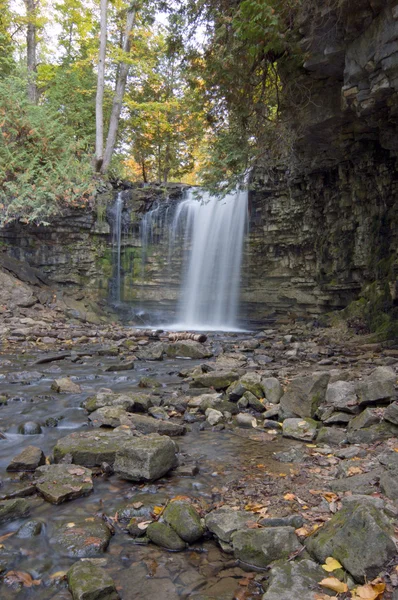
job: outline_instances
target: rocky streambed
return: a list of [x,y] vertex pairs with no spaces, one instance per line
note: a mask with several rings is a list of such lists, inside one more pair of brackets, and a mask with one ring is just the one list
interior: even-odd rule
[[339,331],[292,325],[251,333],[212,335],[203,343],[190,340],[171,341],[165,333],[138,332],[123,326],[71,325],[51,311],[35,319],[30,315],[9,318],[4,327],[0,363],[0,479],[0,542],[1,598],[80,599],[159,599],[233,600],[262,598],[269,600],[382,597],[396,600],[398,584],[396,540],[398,517],[398,408],[396,391],[398,352],[390,347],[366,343],[361,338],[345,339]]

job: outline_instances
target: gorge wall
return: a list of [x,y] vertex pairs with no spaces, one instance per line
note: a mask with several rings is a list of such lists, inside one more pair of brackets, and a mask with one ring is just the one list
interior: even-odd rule
[[[398,177],[397,173],[398,65],[398,3],[384,0],[312,0],[301,15],[299,23],[304,66],[287,64],[284,76],[284,111],[292,122],[294,149],[288,164],[274,164],[269,160],[259,161],[253,174],[250,198],[250,224],[242,280],[243,314],[259,321],[276,314],[316,315],[329,310],[343,308],[362,294],[364,302],[374,302],[378,311],[397,311],[398,297]],[[20,224],[9,226],[0,232],[0,243],[7,253],[42,270],[50,281],[58,284],[65,295],[91,303],[99,299],[105,302],[112,290],[112,244],[110,228],[115,191],[105,188],[99,197],[96,212],[72,212],[53,222],[50,227],[29,228]],[[129,302],[142,302],[169,310],[178,295],[181,256],[167,257],[167,238],[161,236],[161,218],[143,267],[139,224],[143,214],[159,199],[168,206],[181,198],[183,187],[170,184],[167,188],[130,186],[123,190],[124,209],[122,215],[122,298]]]

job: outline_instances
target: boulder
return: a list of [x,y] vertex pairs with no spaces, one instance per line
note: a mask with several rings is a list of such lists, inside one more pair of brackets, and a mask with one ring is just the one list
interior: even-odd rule
[[91,412],[88,418],[91,423],[94,427],[108,427],[115,428],[122,425],[131,425],[131,413],[127,413],[121,406],[105,406],[98,409],[93,412]]
[[78,384],[74,382],[68,377],[57,379],[52,382],[51,387],[52,390],[59,393],[66,393],[77,394],[82,392],[81,388]]
[[117,452],[129,446],[134,438],[130,431],[111,431],[92,430],[88,431],[75,432],[63,438],[59,439],[54,449],[54,458],[55,462],[60,462],[65,456],[70,454],[74,463],[83,466],[90,467],[101,466],[103,462],[113,465],[115,458]]
[[2,501],[0,501],[0,523],[16,520],[22,518],[28,517],[30,513],[30,503],[26,500],[22,498],[13,499]]
[[355,383],[339,380],[328,384],[325,399],[325,404],[337,411],[341,411],[354,414],[359,411],[358,404],[358,397],[356,393]]
[[257,517],[252,513],[245,511],[234,511],[229,508],[221,508],[212,511],[206,515],[205,520],[206,527],[223,542],[230,543],[232,533],[249,525],[257,522]]
[[316,439],[316,443],[319,444],[333,445],[338,446],[345,442],[347,438],[347,430],[335,427],[321,427],[318,432]]
[[239,530],[232,534],[232,543],[235,557],[244,563],[255,567],[264,568],[274,561],[281,559],[286,559],[293,553],[301,550],[302,546],[299,541],[296,535],[293,527],[272,527],[263,529],[245,529]]
[[146,531],[148,538],[155,544],[164,548],[175,551],[180,551],[186,549],[186,544],[179,536],[172,527],[165,523],[157,522],[152,522],[148,527]]
[[189,387],[196,388],[213,388],[217,390],[222,390],[228,388],[231,384],[233,382],[239,379],[238,373],[231,371],[213,371],[206,373],[202,373],[193,377],[193,380]]
[[40,535],[43,530],[43,524],[41,521],[32,519],[26,522],[17,529],[16,535],[18,538],[25,539],[30,539],[39,535]]
[[318,562],[324,562],[328,556],[337,559],[356,581],[362,582],[366,580],[371,580],[377,576],[385,563],[393,559],[396,553],[395,545],[392,539],[394,530],[384,514],[373,506],[353,503],[335,514],[325,525],[306,540],[305,545],[310,554],[315,557]]
[[224,419],[223,414],[223,413],[217,410],[211,408],[207,408],[205,413],[206,417],[206,419],[211,426],[213,426],[217,424]]
[[143,437],[135,438],[131,441],[129,445],[117,453],[114,464],[114,471],[122,478],[134,481],[153,481],[163,476],[170,470],[177,465],[176,451],[177,449],[175,444],[169,437],[152,434]]
[[398,435],[398,427],[390,423],[384,422],[362,429],[354,430],[352,429],[347,432],[347,439],[350,444],[360,444],[364,443],[368,444],[377,441],[385,440]]
[[169,503],[163,514],[164,521],[174,529],[181,539],[190,544],[194,543],[203,536],[205,530],[201,522],[200,517],[196,510],[189,502],[176,500]]
[[314,440],[317,434],[317,422],[312,419],[308,418],[303,419],[293,418],[288,418],[283,421],[282,428],[282,432],[283,436],[304,441],[310,441]]
[[367,408],[349,422],[348,428],[350,430],[356,430],[366,428],[376,424],[380,423],[380,417],[377,413],[375,409]]
[[287,390],[280,400],[280,403],[284,413],[289,414],[294,414],[301,417],[314,417],[316,414],[321,403],[325,401],[326,390],[330,376],[326,373],[315,373],[308,376],[295,378],[289,385]]
[[246,389],[242,383],[238,380],[236,381],[235,381],[227,388],[226,393],[230,401],[235,402],[239,400],[243,395],[245,393]]
[[273,404],[278,404],[280,400],[283,395],[283,389],[280,383],[277,378],[271,377],[266,378],[262,378],[261,382],[265,397],[267,401]]
[[271,568],[269,579],[269,585],[265,594],[263,595],[262,600],[316,600],[325,593],[325,588],[320,587],[318,583],[327,576],[321,566],[310,560],[305,559],[298,562],[288,562],[276,565]]
[[22,434],[23,435],[38,435],[42,433],[42,428],[40,424],[34,421],[27,421],[19,426],[18,429],[18,433]]
[[113,579],[99,566],[88,560],[75,562],[67,573],[68,586],[74,600],[118,600],[120,597],[116,589]]
[[360,406],[385,402],[394,398],[395,394],[394,384],[396,379],[395,372],[387,367],[379,367],[372,372],[365,380],[357,383],[356,386],[356,392],[358,396]]
[[183,435],[186,433],[186,427],[170,420],[155,419],[155,417],[138,414],[131,414],[130,420],[133,427],[138,431],[144,434],[156,433],[173,437]]
[[246,391],[243,396],[241,400],[246,399],[247,402],[250,407],[257,412],[261,413],[265,411],[265,407],[262,401],[250,391]]
[[93,396],[91,396],[84,402],[83,407],[89,412],[93,412],[104,407],[119,407],[129,412],[133,410],[134,404],[134,399],[132,394],[115,394],[110,391],[106,391],[100,392]]
[[236,422],[239,427],[248,428],[254,428],[258,426],[256,418],[252,415],[244,413],[240,413],[236,415]]
[[165,351],[165,345],[161,342],[156,342],[144,347],[140,347],[136,354],[137,358],[140,360],[159,361],[163,360],[163,355]]
[[97,556],[104,552],[109,544],[111,536],[111,532],[102,519],[95,517],[87,519],[65,522],[57,525],[50,538],[50,544],[56,552],[63,556],[79,558],[89,558]]
[[349,492],[363,494],[371,494],[377,491],[377,486],[382,472],[379,467],[368,472],[333,480],[330,484],[331,489],[336,492]]
[[213,356],[212,352],[209,348],[198,342],[191,340],[187,340],[183,341],[178,341],[167,345],[166,352],[167,356],[171,358],[180,358],[203,359],[208,358]]
[[257,373],[247,373],[241,377],[239,381],[246,391],[249,392],[257,398],[264,398],[264,392],[261,375]]
[[389,422],[393,424],[398,426],[398,402],[394,402],[387,407],[384,414],[384,419]]
[[35,473],[37,490],[47,501],[53,504],[59,504],[65,501],[75,499],[87,495],[93,490],[92,473],[89,469],[79,466],[65,464],[44,465],[36,469]]
[[45,456],[42,450],[34,446],[27,446],[17,455],[13,458],[7,467],[7,471],[34,471],[38,467],[45,464]]

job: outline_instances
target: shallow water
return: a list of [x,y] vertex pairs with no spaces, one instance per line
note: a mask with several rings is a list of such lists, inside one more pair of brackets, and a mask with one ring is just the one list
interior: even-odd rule
[[[26,598],[51,599],[66,587],[66,582],[58,582],[57,572],[67,570],[76,559],[63,557],[54,550],[51,543],[52,532],[57,523],[91,518],[98,512],[113,516],[121,505],[138,492],[160,492],[168,498],[183,495],[198,499],[203,507],[214,502],[214,487],[219,488],[238,478],[243,470],[258,462],[266,464],[268,471],[276,470],[281,471],[282,465],[273,459],[273,452],[289,447],[289,441],[265,442],[260,433],[257,439],[249,439],[244,431],[200,431],[194,426],[192,431],[177,440],[181,453],[198,462],[201,472],[194,477],[179,477],[170,475],[151,485],[133,485],[114,476],[94,478],[94,492],[89,496],[56,506],[39,499],[30,517],[44,522],[44,530],[40,536],[30,539],[21,539],[14,536],[1,539],[4,535],[16,531],[24,521],[15,521],[0,526],[0,552],[14,552],[18,554],[9,564],[8,568],[26,572],[42,584],[19,590],[0,583],[0,597],[6,600],[17,597],[22,600]],[[6,433],[6,439],[0,441],[0,476],[3,481],[0,494],[4,495],[21,483],[19,474],[7,474],[6,467],[12,458],[28,445],[38,446],[49,456],[58,438],[87,427],[87,415],[80,405],[92,393],[104,387],[117,391],[138,389],[138,380],[145,375],[155,377],[162,383],[162,389],[150,393],[169,394],[175,392],[184,393],[184,385],[177,372],[188,365],[186,360],[165,360],[158,363],[137,361],[134,371],[104,372],[104,367],[120,360],[108,357],[87,357],[77,364],[67,360],[41,365],[32,364],[43,354],[26,352],[26,354],[2,356],[0,360],[0,391],[11,396],[7,406],[0,406],[0,429]],[[138,546],[129,535],[117,528],[107,551],[100,556],[106,560],[105,567],[120,587],[122,600],[145,599],[173,600],[205,596],[227,600],[233,598],[243,572],[235,566],[232,556],[222,552],[214,541],[208,540],[181,553],[171,553],[153,546]],[[78,394],[57,394],[51,391],[51,381],[61,375],[71,377],[81,385],[83,391]],[[17,427],[27,421],[38,421],[44,429],[40,435],[20,435]],[[246,598],[258,598],[261,594],[260,586],[253,583]],[[30,379],[29,373],[38,373],[43,374],[29,385],[17,379]],[[49,416],[58,420],[58,427],[42,426]],[[202,361],[190,361],[189,365],[198,364]],[[28,372],[27,376],[15,375],[22,372]]]

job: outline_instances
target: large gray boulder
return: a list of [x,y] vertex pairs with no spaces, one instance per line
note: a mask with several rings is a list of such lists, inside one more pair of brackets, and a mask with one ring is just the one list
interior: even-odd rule
[[287,558],[293,553],[302,549],[302,547],[296,535],[293,527],[272,527],[263,529],[247,529],[239,530],[232,534],[232,543],[235,557],[245,563],[256,567],[265,568],[274,561]]
[[88,430],[90,431],[75,432],[59,440],[54,448],[54,458],[55,462],[59,462],[68,454],[70,454],[74,463],[83,466],[90,467],[101,466],[103,462],[113,465],[115,459],[116,453],[129,446],[134,438],[131,431],[114,431]]
[[93,412],[104,407],[119,407],[127,411],[132,411],[135,403],[133,394],[121,393],[123,394],[112,393],[110,389],[106,391],[103,391],[87,398],[83,405],[88,412]]
[[290,415],[293,414],[302,417],[315,417],[319,407],[325,400],[326,391],[329,380],[329,373],[315,373],[308,376],[295,378],[290,384],[285,394],[281,397],[280,404],[284,414]]
[[205,520],[206,528],[222,541],[228,543],[231,541],[231,536],[234,532],[247,526],[252,523],[256,523],[258,519],[254,514],[246,511],[234,511],[229,508],[221,508],[212,511],[206,515]]
[[213,356],[212,352],[209,348],[198,342],[191,340],[185,340],[168,344],[166,349],[166,353],[168,357],[175,358],[181,357],[182,358],[203,359],[208,358]]
[[384,402],[393,399],[395,396],[395,391],[394,387],[397,377],[393,369],[386,367],[378,367],[364,380],[357,383],[356,390],[359,400],[360,405],[376,404],[380,402]]
[[384,419],[389,422],[395,425],[398,425],[398,402],[394,402],[387,407],[384,414]]
[[177,460],[176,453],[177,449],[175,444],[170,438],[156,434],[149,435],[133,439],[129,445],[117,453],[114,464],[114,471],[121,477],[128,480],[137,481],[152,481],[161,477],[177,465]]
[[392,538],[394,530],[383,512],[370,505],[357,504],[353,503],[337,513],[318,531],[307,539],[305,545],[310,554],[315,557],[318,562],[323,562],[330,556],[338,560],[349,573],[353,576],[355,580],[361,582],[375,578],[379,573],[384,564],[392,560],[396,553],[396,548]]
[[67,579],[69,588],[74,600],[118,600],[120,597],[116,589],[113,579],[99,566],[89,560],[75,562],[67,573]]
[[235,381],[239,380],[239,374],[233,371],[211,371],[213,372],[203,373],[194,376],[190,387],[197,388],[213,388],[217,390],[222,390],[227,388]]
[[319,582],[327,576],[321,566],[310,560],[306,559],[298,562],[288,562],[276,565],[271,568],[269,580],[269,586],[265,594],[263,595],[262,600],[315,600],[325,593],[325,588],[319,587]]
[[283,389],[280,383],[277,378],[271,377],[266,378],[262,378],[261,382],[263,387],[264,393],[266,399],[273,404],[278,404],[280,400],[283,395]]
[[282,432],[283,436],[304,441],[310,441],[314,440],[317,434],[317,422],[312,419],[308,418],[304,418],[300,419],[296,418],[288,418],[283,421],[282,426]]
[[354,414],[359,411],[358,404],[358,397],[356,393],[356,388],[354,383],[346,381],[339,380],[331,383],[327,386],[325,401],[325,405],[332,408],[335,411],[340,411]]

